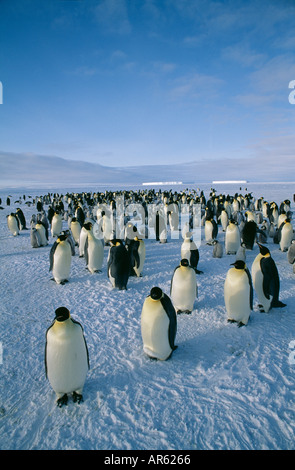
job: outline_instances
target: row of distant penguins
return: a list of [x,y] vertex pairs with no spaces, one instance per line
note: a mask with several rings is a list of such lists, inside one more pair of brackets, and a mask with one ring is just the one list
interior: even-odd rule
[[[262,201],[253,207],[247,207],[246,220],[240,219],[245,202],[241,199],[237,210],[233,210],[233,201],[229,204],[222,203],[223,208],[218,212],[220,198],[212,196],[203,209],[204,213],[202,223],[205,227],[205,242],[213,246],[213,257],[220,257],[222,245],[217,241],[219,223],[225,233],[225,253],[236,254],[236,260],[228,271],[224,282],[224,298],[229,322],[237,322],[238,326],[247,325],[250,314],[253,309],[253,287],[258,297],[260,311],[269,312],[270,309],[285,306],[279,299],[280,284],[278,270],[268,248],[259,243],[258,235],[276,237],[282,251],[288,251],[288,260],[294,267],[295,253],[295,246],[293,238],[293,229],[288,243],[283,227],[290,223],[291,215],[289,201],[285,201],[276,222],[271,211],[267,211],[264,220],[259,219]],[[169,297],[158,287],[152,288],[150,294],[144,301],[141,316],[141,331],[144,351],[149,357],[160,360],[167,360],[176,348],[175,342],[177,326],[177,313],[190,313],[198,294],[197,281],[199,253],[189,232],[185,235],[181,250],[181,261],[173,273]],[[71,317],[68,308],[60,307],[56,312],[56,317],[46,333],[46,348],[45,361],[46,373],[50,383],[57,396],[57,406],[62,406],[68,402],[68,394],[72,394],[74,402],[80,403],[83,399],[82,393],[89,366],[89,358],[87,345],[82,325]],[[57,238],[50,251],[50,267],[57,282],[66,282],[70,263],[64,260],[70,260],[77,244],[82,257],[81,245],[84,245],[84,255],[100,261],[87,267],[92,272],[99,271],[105,238],[101,238],[103,215],[97,221],[85,219],[79,230],[77,208],[73,217],[69,217],[69,231],[62,231],[60,214],[54,213],[51,220],[51,235]],[[108,274],[114,286],[120,289],[127,287],[127,282],[121,282],[123,278],[120,270],[110,271],[112,250],[117,253],[116,260],[123,259],[118,250],[124,250],[125,256],[123,266],[129,266],[125,276],[127,281],[132,267],[135,275],[140,276],[143,268],[145,253],[144,240],[138,237],[138,233],[132,238],[134,225],[129,224],[130,231],[124,243],[120,240],[109,240]],[[47,244],[45,213],[41,211],[31,222],[31,239],[40,224],[43,228],[43,243]],[[245,263],[245,249],[252,249],[256,240],[260,250],[252,265],[251,274]],[[85,246],[89,238],[92,252],[100,253],[96,258],[89,254],[85,254]],[[24,219],[18,210],[18,227],[26,228]],[[271,223],[275,226],[274,235],[269,235]],[[258,227],[257,221],[266,226],[264,230]],[[132,251],[134,264],[130,267],[130,260]],[[58,366],[55,359],[58,353],[60,358]],[[63,336],[66,342],[60,341]],[[131,246],[136,242],[136,248]],[[280,214],[283,220],[279,221]],[[7,223],[11,230],[12,225]]]

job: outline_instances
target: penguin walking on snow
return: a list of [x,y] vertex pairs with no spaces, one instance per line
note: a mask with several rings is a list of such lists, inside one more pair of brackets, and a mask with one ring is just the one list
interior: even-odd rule
[[279,301],[280,283],[279,275],[277,267],[272,257],[268,248],[262,245],[258,244],[260,252],[256,257],[253,262],[251,270],[253,285],[258,298],[260,312],[268,313],[271,308],[281,308],[287,305]]
[[130,271],[130,259],[129,254],[126,248],[123,243],[120,239],[114,239],[110,241],[110,247],[107,264],[107,273],[113,287],[122,290],[127,290],[127,285],[129,277]]
[[53,322],[46,332],[45,357],[45,373],[57,397],[57,404],[60,408],[68,403],[68,394],[72,394],[74,402],[80,403],[83,399],[83,389],[89,367],[89,356],[88,349],[82,325],[71,317],[68,309],[64,307],[60,307],[55,312],[55,318]]
[[187,259],[182,259],[179,266],[175,268],[171,281],[170,292],[170,297],[175,309],[177,314],[182,313],[186,313],[190,314],[194,307],[194,303],[196,298],[198,294],[196,273],[194,269],[190,266]]
[[170,358],[173,352],[177,347],[175,344],[177,329],[177,318],[175,309],[169,297],[158,287],[153,287],[150,292],[150,294],[145,300],[142,308],[141,317],[141,332],[144,352],[151,358],[165,361]]
[[229,322],[237,322],[239,327],[247,324],[250,316],[251,310],[253,310],[253,287],[250,273],[244,261],[239,260],[232,264],[233,268],[230,268],[227,273],[224,285],[224,300]]
[[53,275],[53,280],[58,284],[64,284],[67,282],[70,275],[71,265],[71,259],[73,254],[71,245],[67,240],[67,234],[64,233],[60,235],[54,243],[50,251],[50,266],[49,271],[52,271]]

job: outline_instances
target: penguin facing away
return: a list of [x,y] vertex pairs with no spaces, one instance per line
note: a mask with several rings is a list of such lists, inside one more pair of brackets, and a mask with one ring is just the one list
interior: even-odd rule
[[165,361],[170,358],[173,352],[177,347],[175,343],[177,328],[177,318],[175,310],[170,298],[158,287],[153,287],[150,292],[150,294],[145,300],[142,308],[141,317],[141,332],[144,352],[151,358]]
[[52,388],[56,394],[57,398],[57,404],[60,408],[68,403],[68,394],[72,394],[74,402],[80,403],[84,399],[82,394],[89,366],[89,356],[88,349],[82,325],[71,317],[68,309],[64,307],[59,307],[55,312],[55,318],[53,322],[46,332],[45,357],[45,372]]
[[194,269],[189,265],[188,259],[182,259],[179,266],[176,267],[172,276],[170,290],[170,297],[175,309],[177,314],[182,313],[186,313],[190,314],[194,307],[194,302],[197,297],[198,293],[196,273]]
[[260,252],[256,257],[253,262],[251,270],[253,285],[258,298],[259,305],[258,306],[261,312],[268,313],[271,308],[281,308],[287,306],[279,300],[280,286],[280,282],[278,270],[268,248],[262,245],[258,244]]
[[70,275],[71,264],[72,250],[71,246],[67,240],[67,234],[61,234],[54,243],[50,251],[50,266],[49,271],[52,271],[53,275],[53,280],[58,284],[64,284],[67,282]]
[[239,260],[232,264],[233,268],[230,268],[227,273],[224,285],[224,300],[229,322],[237,322],[239,327],[247,324],[250,316],[251,310],[253,310],[253,288],[251,276],[245,262],[241,260]]
[[129,277],[130,271],[130,259],[129,254],[126,248],[123,243],[120,239],[114,239],[110,241],[110,248],[107,263],[107,273],[113,287],[122,290],[127,290],[127,285]]

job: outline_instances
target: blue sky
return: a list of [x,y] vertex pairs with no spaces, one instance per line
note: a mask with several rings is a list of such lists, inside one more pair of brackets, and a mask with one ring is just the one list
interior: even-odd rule
[[59,156],[66,159],[83,160],[109,166],[125,166],[160,163],[173,163],[230,158],[269,158],[281,161],[292,156],[295,148],[295,106],[289,102],[289,82],[295,79],[295,5],[293,0],[225,1],[197,0],[20,0],[0,0],[0,79],[3,91],[3,102],[0,106],[0,151]]

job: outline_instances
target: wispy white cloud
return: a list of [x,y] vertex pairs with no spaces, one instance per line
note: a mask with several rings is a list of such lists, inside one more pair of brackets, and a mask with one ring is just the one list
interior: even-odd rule
[[101,28],[105,31],[109,33],[114,33],[122,35],[131,33],[132,29],[131,23],[129,19],[126,1],[124,0],[100,0],[94,8],[95,19]]
[[209,101],[215,94],[217,89],[223,84],[222,80],[214,76],[207,75],[199,73],[191,73],[193,74],[188,74],[175,79],[170,83],[169,96],[171,100],[190,99],[194,100],[198,99],[202,97]]

